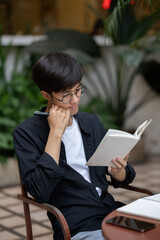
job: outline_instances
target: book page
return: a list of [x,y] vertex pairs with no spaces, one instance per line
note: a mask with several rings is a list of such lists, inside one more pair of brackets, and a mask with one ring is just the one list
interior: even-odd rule
[[160,203],[160,193],[158,194],[157,194],[150,196],[145,197],[144,199],[149,200],[156,201]]
[[134,137],[132,138],[136,137],[132,134],[124,131],[112,129],[109,129],[107,133],[107,135],[112,136],[126,136],[127,138],[127,136],[131,138]]
[[153,219],[160,220],[160,202],[149,200],[148,200],[144,198],[141,198],[129,204],[117,209],[118,212],[121,212],[134,215],[145,217]]
[[132,138],[133,138],[137,137],[132,134],[121,130],[113,129],[109,129],[106,134],[102,140],[100,144],[102,144],[103,141],[109,136],[118,136],[116,137],[124,136]]
[[138,136],[136,137],[140,138],[142,134],[148,125],[151,123],[152,119],[148,121],[149,120],[147,120],[138,127],[134,134],[134,136]]
[[123,136],[124,137],[118,136],[110,136],[101,142],[99,146],[95,152],[86,164],[86,165],[91,166],[110,166],[114,167],[116,166],[112,163],[112,159],[116,158],[117,157],[125,158],[126,156],[136,144],[139,141],[135,138],[130,138]]

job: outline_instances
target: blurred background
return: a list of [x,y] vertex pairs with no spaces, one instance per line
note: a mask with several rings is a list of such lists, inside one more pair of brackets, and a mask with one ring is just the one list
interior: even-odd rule
[[[17,164],[13,142],[13,130],[19,123],[32,116],[35,110],[39,110],[47,104],[42,97],[39,90],[34,84],[32,78],[32,68],[38,58],[46,53],[62,51],[70,54],[78,60],[83,70],[83,84],[87,87],[87,91],[81,99],[80,110],[96,114],[107,129],[114,128],[133,133],[139,125],[148,119],[152,119],[152,122],[143,134],[141,139],[131,153],[129,161],[136,170],[136,177],[133,184],[140,187],[148,188],[158,193],[160,192],[159,180],[160,176],[160,50],[160,7],[159,0],[37,0],[0,0],[0,239],[11,240],[26,240],[26,235],[22,204],[16,197],[20,190]],[[51,226],[45,212],[32,206],[31,211],[34,239],[41,240],[53,240]],[[109,189],[116,200],[128,203],[142,196],[121,189],[117,190]]]
[[51,52],[63,51],[69,53],[78,60],[82,67],[84,75],[83,82],[87,89],[86,93],[81,100],[80,110],[94,113],[100,118],[106,129],[111,128],[115,128],[124,130],[133,133],[139,125],[148,119],[152,119],[152,122],[144,134],[141,140],[136,147],[131,156],[131,161],[136,162],[143,162],[152,156],[160,157],[160,95],[160,9],[159,0],[152,1],[142,0],[140,1],[116,0],[33,0],[0,0],[0,181],[1,187],[15,183],[17,178],[17,170],[13,142],[12,138],[13,130],[19,123],[32,116],[35,110],[39,110],[46,104],[39,91],[32,81],[32,68],[37,59],[44,54]]

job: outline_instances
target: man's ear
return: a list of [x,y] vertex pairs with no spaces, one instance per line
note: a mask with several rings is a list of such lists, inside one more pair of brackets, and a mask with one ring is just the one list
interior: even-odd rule
[[51,97],[50,94],[45,91],[41,91],[42,96],[48,101],[49,101]]

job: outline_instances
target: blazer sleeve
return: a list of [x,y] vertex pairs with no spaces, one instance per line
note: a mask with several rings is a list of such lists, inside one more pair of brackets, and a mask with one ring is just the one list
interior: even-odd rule
[[108,173],[111,177],[111,180],[114,187],[117,188],[123,186],[125,186],[131,183],[132,183],[132,182],[136,175],[136,173],[133,167],[128,163],[127,164],[125,168],[126,172],[126,177],[124,181],[122,182],[120,182],[116,180]]
[[37,201],[42,202],[48,202],[50,198],[51,194],[59,182],[63,178],[64,174],[63,170],[55,161],[50,155],[40,149],[39,145],[41,144],[33,133],[22,128],[17,128],[14,132],[13,137],[16,155],[17,157],[23,184],[26,189]]

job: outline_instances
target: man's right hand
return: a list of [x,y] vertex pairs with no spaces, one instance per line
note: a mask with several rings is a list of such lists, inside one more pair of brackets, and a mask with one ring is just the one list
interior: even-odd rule
[[56,105],[52,105],[49,112],[48,122],[50,129],[51,132],[52,130],[57,137],[62,137],[63,134],[67,126],[69,126],[71,118],[70,111],[62,108]]
[[60,153],[61,141],[63,134],[66,128],[69,124],[71,120],[71,118],[70,111],[57,106],[52,105],[52,106],[50,109],[48,118],[48,122],[50,129],[47,142],[45,148],[45,152],[49,154],[56,162],[58,165],[59,163],[59,157]]

